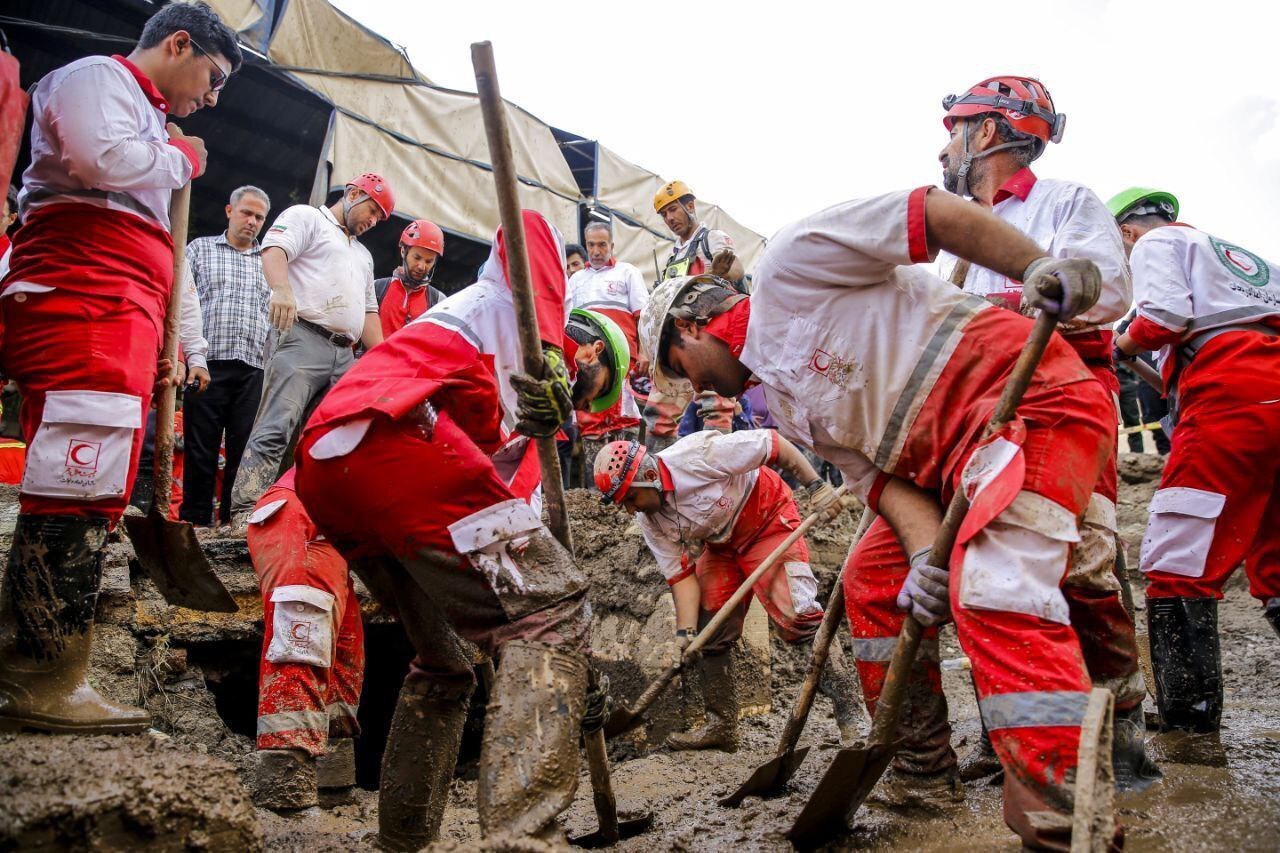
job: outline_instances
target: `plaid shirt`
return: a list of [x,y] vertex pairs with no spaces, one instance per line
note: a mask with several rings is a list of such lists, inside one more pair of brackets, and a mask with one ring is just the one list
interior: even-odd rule
[[204,334],[209,343],[208,360],[240,360],[253,367],[263,368],[268,328],[268,306],[270,291],[262,271],[261,248],[256,240],[249,250],[241,252],[228,243],[225,232],[214,237],[197,238],[189,243],[186,255],[194,276],[202,310]]

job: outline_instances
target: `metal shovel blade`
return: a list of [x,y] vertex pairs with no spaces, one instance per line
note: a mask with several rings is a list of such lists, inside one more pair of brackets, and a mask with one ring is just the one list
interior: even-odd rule
[[736,807],[748,796],[768,797],[780,793],[783,788],[803,762],[810,748],[808,745],[773,758],[758,767],[746,781],[733,793],[719,801],[720,805],[727,807]]
[[787,835],[797,849],[806,850],[815,848],[847,830],[849,819],[864,801],[884,772],[903,741],[899,740],[888,746],[874,745],[863,748],[840,749]]
[[645,832],[653,825],[653,813],[647,813],[640,817],[618,821],[618,838],[610,838],[600,829],[585,835],[568,839],[571,845],[588,849],[597,849],[614,845],[620,840],[636,836]]
[[145,515],[125,515],[123,520],[140,565],[170,604],[205,611],[233,613],[238,611],[238,606],[211,566],[200,547],[191,524],[165,518],[157,513],[151,512]]

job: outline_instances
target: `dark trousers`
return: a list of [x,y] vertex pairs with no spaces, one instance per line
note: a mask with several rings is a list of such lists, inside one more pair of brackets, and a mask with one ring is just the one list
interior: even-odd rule
[[185,459],[183,500],[179,518],[200,525],[210,525],[220,449],[225,436],[225,463],[218,516],[221,522],[229,522],[231,512],[231,493],[241,459],[252,428],[262,393],[264,371],[237,360],[210,360],[209,365],[211,382],[203,394],[187,393],[184,403]]

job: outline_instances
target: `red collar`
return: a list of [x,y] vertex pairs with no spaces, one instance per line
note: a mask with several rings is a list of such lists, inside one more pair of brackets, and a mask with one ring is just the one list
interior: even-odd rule
[[[611,256],[605,265],[600,269],[608,269],[616,266],[617,261],[616,258]],[[588,268],[595,270],[588,262]]]
[[655,456],[660,477],[661,490],[667,492],[674,492],[674,487],[673,479],[665,462],[659,457]]
[[151,80],[138,67],[125,57],[117,54],[110,57],[125,67],[134,78],[140,87],[144,95],[153,106],[163,112],[168,113],[168,105],[164,97]]
[[1014,196],[1025,202],[1032,188],[1038,179],[1029,167],[1024,167],[1001,186],[993,196],[993,205]]
[[726,312],[713,318],[705,327],[707,333],[727,344],[731,354],[736,358],[740,357],[745,345],[750,316],[750,297],[741,300]]

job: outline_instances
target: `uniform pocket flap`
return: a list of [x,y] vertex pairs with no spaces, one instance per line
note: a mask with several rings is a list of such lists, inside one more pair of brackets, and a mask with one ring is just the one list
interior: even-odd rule
[[541,519],[527,503],[517,499],[511,499],[492,506],[459,520],[448,527],[453,543],[461,554],[475,553],[496,542],[505,542],[541,527]]
[[305,585],[285,585],[277,588],[272,592],[271,601],[276,603],[283,602],[298,602],[307,604],[327,612],[331,610],[335,600],[335,596],[323,590]]
[[46,393],[42,421],[54,423],[72,423],[117,428],[137,429],[141,427],[141,397],[111,392],[76,390],[72,391],[50,391]]
[[249,523],[254,524],[260,524],[266,521],[270,518],[282,507],[289,501],[286,499],[278,499],[255,509],[249,518]]
[[1068,509],[1048,498],[1036,493],[1024,490],[1019,492],[1010,505],[997,517],[999,521],[1036,532],[1056,541],[1075,543],[1081,541],[1076,518]]
[[1155,491],[1149,509],[1150,513],[1172,513],[1208,519],[1214,519],[1219,517],[1225,504],[1225,495],[1204,490],[1186,487],[1173,487]]

